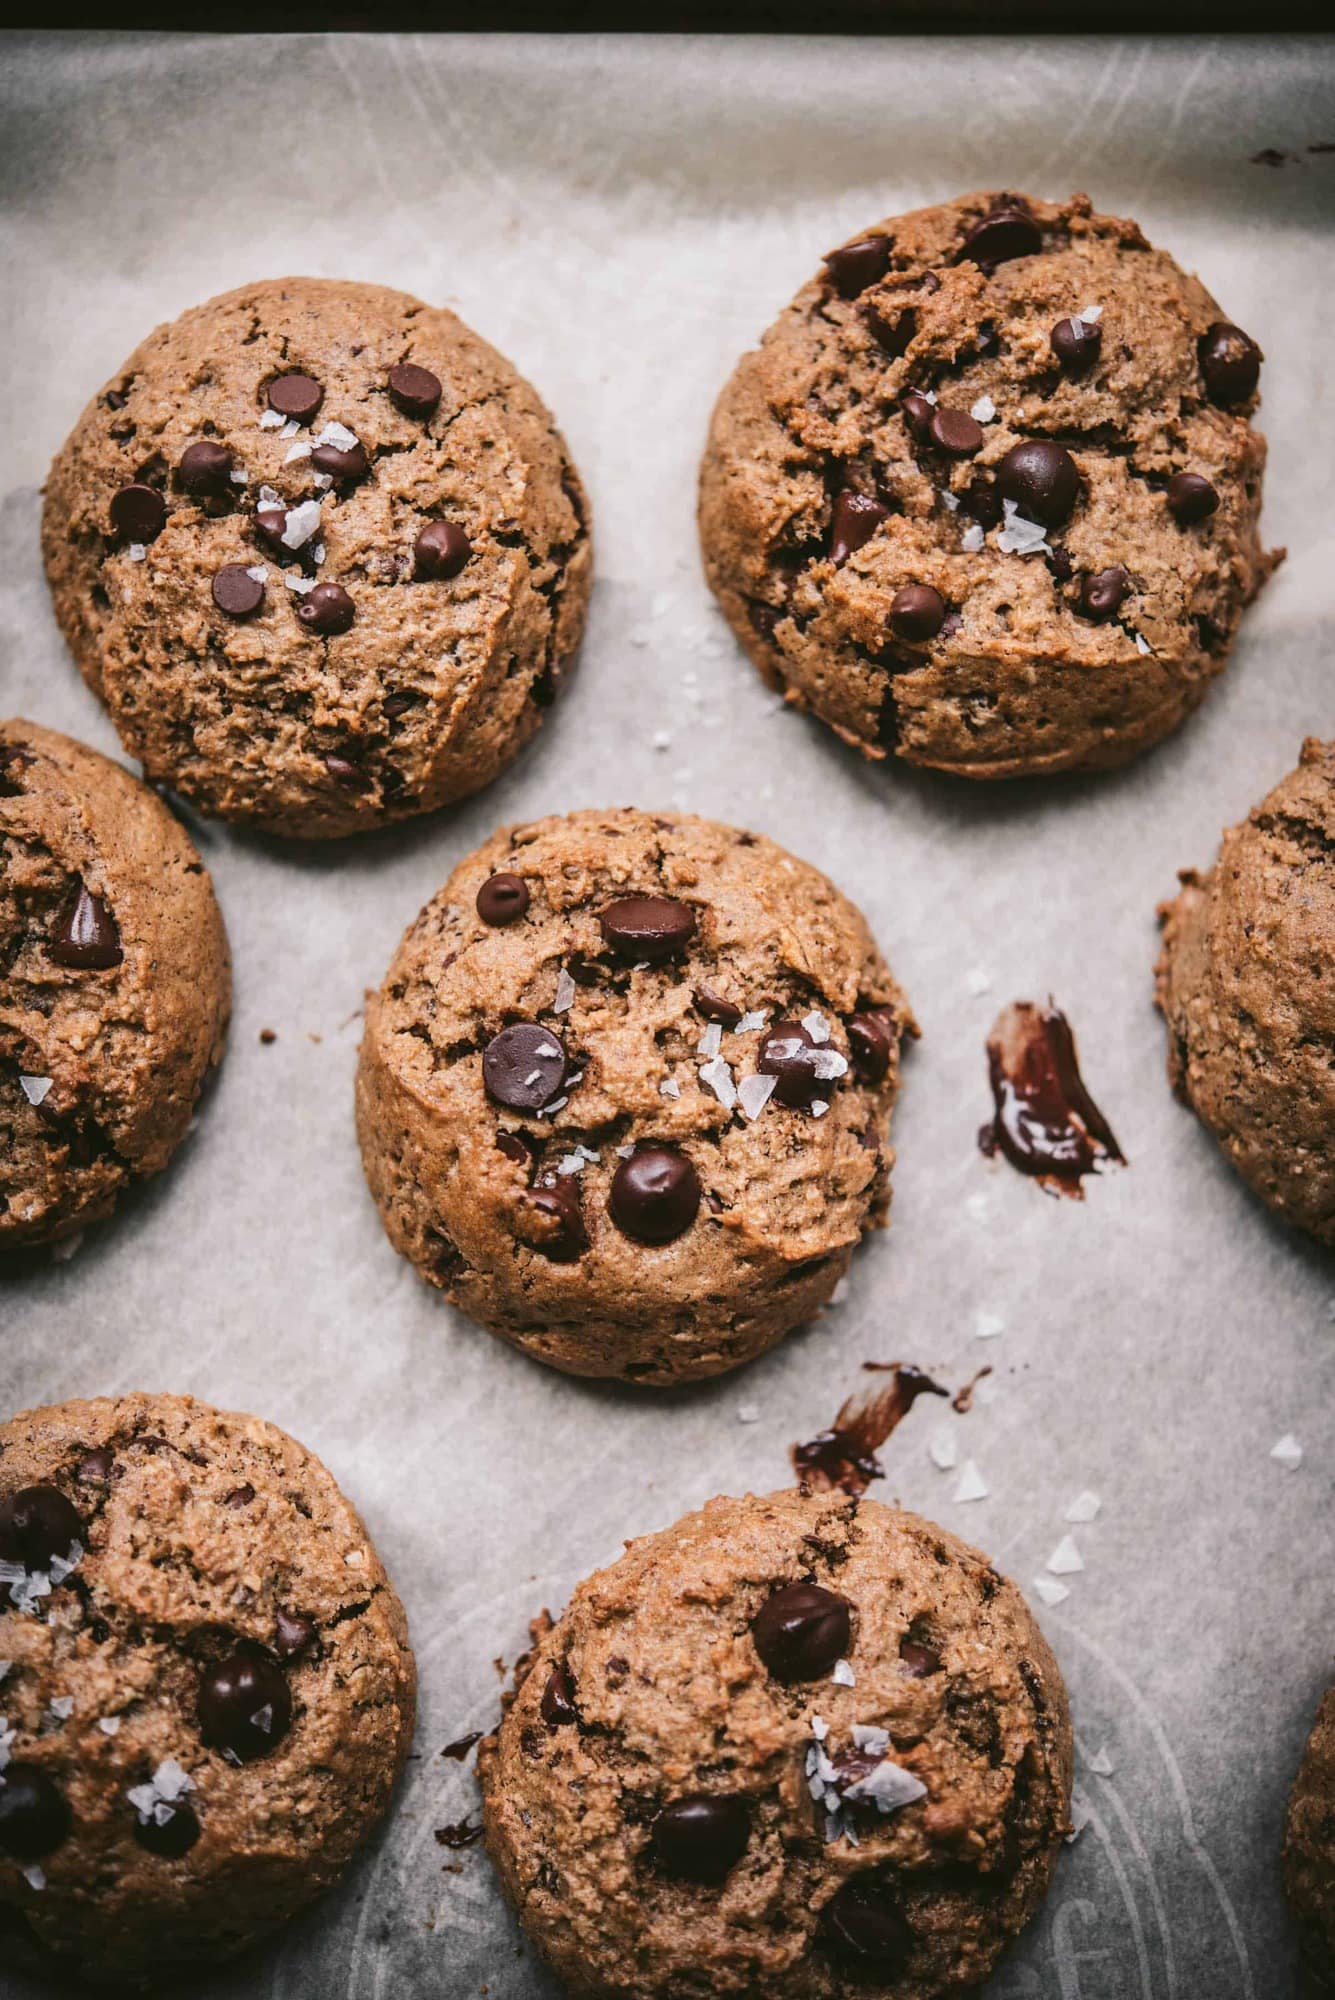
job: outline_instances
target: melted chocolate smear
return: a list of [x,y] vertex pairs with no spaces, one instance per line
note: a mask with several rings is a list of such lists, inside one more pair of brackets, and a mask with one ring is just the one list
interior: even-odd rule
[[875,1454],[924,1393],[944,1397],[949,1392],[914,1364],[864,1364],[869,1371],[889,1373],[891,1379],[871,1393],[854,1394],[840,1407],[833,1428],[791,1448],[791,1459],[803,1492],[840,1490],[852,1497],[860,1497],[872,1481],[885,1475]]
[[984,1365],[977,1370],[974,1376],[957,1391],[952,1399],[952,1409],[959,1414],[966,1414],[972,1406],[974,1392],[979,1382],[993,1373],[991,1365]]
[[453,1849],[461,1849],[471,1846],[482,1837],[482,1824],[465,1819],[434,1829],[434,1838],[441,1846]]
[[444,1757],[458,1761],[464,1761],[474,1745],[480,1741],[482,1732],[474,1732],[465,1735],[444,1747],[440,1754]]
[[1090,1096],[1079,1071],[1075,1039],[1066,1016],[1050,1002],[1045,1009],[1028,1002],[1014,1002],[999,1014],[987,1043],[990,1079],[995,1108],[993,1120],[979,1130],[979,1147],[989,1158],[1001,1153],[1018,1171],[1037,1180],[1047,1193],[1083,1199],[1082,1177],[1099,1171],[1105,1163],[1127,1164],[1109,1123]]

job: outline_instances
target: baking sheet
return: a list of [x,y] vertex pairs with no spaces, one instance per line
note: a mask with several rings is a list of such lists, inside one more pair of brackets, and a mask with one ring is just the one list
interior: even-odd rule
[[[913,1359],[955,1384],[990,1361],[989,1398],[950,1422],[991,1491],[967,1504],[928,1455],[941,1409],[920,1404],[889,1446],[881,1489],[979,1542],[1032,1593],[1081,1489],[1102,1496],[1066,1603],[1039,1611],[1069,1681],[1077,1727],[1080,1838],[1064,1853],[1046,1909],[989,1990],[995,2000],[1281,2000],[1293,1990],[1277,1869],[1283,1799],[1334,1650],[1335,1263],[1270,1221],[1168,1092],[1151,992],[1155,904],[1335,718],[1329,539],[1335,158],[1304,149],[1335,138],[1335,42],[381,38],[10,37],[0,87],[0,199],[10,281],[0,304],[0,700],[114,753],[117,740],[59,643],[37,559],[38,482],[83,401],[153,323],[253,275],[349,274],[453,305],[532,376],[559,416],[595,500],[598,581],[581,668],[536,744],[492,790],[455,813],[333,847],[286,846],[212,826],[204,842],[236,952],[236,1022],[222,1075],[176,1165],[77,1252],[0,1284],[2,1406],[156,1386],[265,1414],[314,1447],[361,1506],[408,1607],[423,1680],[417,1752],[390,1825],[335,1894],[269,1946],[190,1990],[226,1999],[554,1993],[502,1905],[481,1850],[443,1851],[432,1830],[475,1809],[473,1773],[439,1751],[497,1714],[497,1660],[514,1661],[530,1617],[619,1547],[716,1493],[784,1484],[789,1442],[827,1424],[866,1360]],[[1112,778],[988,791],[865,765],[767,695],[712,609],[694,552],[693,481],[711,400],[731,366],[832,244],[876,216],[981,185],[1088,192],[1192,265],[1266,349],[1267,537],[1290,548],[1202,715],[1158,752]],[[578,1383],[541,1370],[451,1313],[390,1250],[362,1181],[351,1116],[358,1006],[411,916],[496,822],[603,803],[684,806],[771,832],[820,865],[862,904],[923,1022],[898,1111],[893,1228],[859,1255],[843,1302],[745,1373],[668,1397]],[[1052,992],[1074,1020],[1087,1077],[1131,1160],[1078,1204],[1047,1199],[974,1145],[988,1108],[983,1036],[1002,1002]],[[1294,1473],[1268,1454],[1292,1430],[1305,1451]],[[5,2000],[38,1990],[0,1969]]]

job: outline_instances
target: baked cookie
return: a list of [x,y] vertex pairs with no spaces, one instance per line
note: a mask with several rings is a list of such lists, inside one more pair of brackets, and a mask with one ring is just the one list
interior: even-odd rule
[[129,1182],[161,1171],[186,1133],[203,1080],[221,1056],[230,1004],[230,963],[226,935],[208,874],[180,823],[151,791],[110,760],[71,739],[26,721],[0,721],[0,1252],[58,1238],[106,1215]]
[[761,1995],[768,2000],[835,2000],[851,1992],[914,2000],[973,1991],[1041,1902],[1068,1819],[1073,1744],[1061,1674],[1018,1591],[977,1552],[925,1519],[871,1502],[785,1493],[715,1501],[667,1530],[633,1542],[621,1558],[580,1585],[560,1622],[540,1621],[500,1729],[478,1752],[488,1850],[526,1931],[574,1996]]
[[1160,909],[1164,943],[1156,970],[1156,997],[1169,1028],[1169,1076],[1178,1095],[1196,1110],[1248,1184],[1279,1214],[1327,1244],[1335,1244],[1335,743],[1307,740],[1299,764],[1241,823],[1225,832],[1218,862],[1206,876],[1183,870],[1180,895]]
[[626,810],[577,813],[500,831],[461,864],[404,936],[379,993],[369,997],[356,1091],[363,1166],[393,1244],[462,1310],[540,1359],[569,1372],[663,1385],[721,1372],[762,1352],[828,1300],[864,1230],[885,1218],[892,1158],[883,1141],[897,1087],[899,1038],[917,1027],[860,914],[822,875],[764,838],[699,819]]
[[138,1394],[27,1411],[0,1429],[0,1891],[0,1904],[19,1911],[40,1945],[98,1976],[130,1977],[207,1963],[267,1932],[333,1881],[387,1806],[413,1732],[415,1672],[403,1610],[356,1513],[319,1461],[275,1426],[179,1397]]
[[1285,1885],[1290,1906],[1299,1926],[1300,1968],[1309,1983],[1302,1989],[1315,1995],[1335,1993],[1335,1691],[1334,1687],[1324,1695],[1289,1800],[1285,1829],[1284,1858]]
[[584,493],[551,417],[527,381],[454,315],[374,284],[295,278],[251,284],[209,301],[152,333],[84,412],[51,468],[42,539],[57,616],[81,670],[146,772],[220,815],[287,835],[336,836],[436,808],[488,784],[534,731],[580,639],[590,583],[590,550]]
[[736,634],[767,681],[862,750],[981,779],[1115,766],[1167,735],[1196,704],[1224,663],[1242,612],[1276,561],[1257,541],[1265,442],[1251,427],[1261,355],[1197,280],[1148,244],[1135,223],[1095,214],[1085,195],[1058,204],[987,192],[887,220],[832,253],[726,385],[715,410],[701,476],[700,521],[706,573]]

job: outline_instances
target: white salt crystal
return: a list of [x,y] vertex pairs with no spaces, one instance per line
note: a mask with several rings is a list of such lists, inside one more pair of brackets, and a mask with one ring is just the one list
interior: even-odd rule
[[1005,1331],[1005,1321],[1000,1315],[981,1309],[975,1316],[974,1334],[977,1339],[988,1339],[1000,1336]]
[[978,522],[970,522],[964,529],[961,536],[961,549],[967,553],[980,553],[985,545],[985,537],[983,527]]
[[1082,1572],[1086,1566],[1072,1536],[1064,1536],[1046,1563],[1046,1567],[1049,1572],[1056,1575],[1067,1575]]
[[753,1403],[747,1403],[740,1406],[737,1411],[737,1421],[744,1425],[754,1424],[760,1421],[761,1413],[759,1406]]
[[974,1220],[981,1221],[988,1219],[990,1208],[988,1197],[980,1192],[969,1196],[966,1200],[965,1206],[968,1213]]
[[1088,1489],[1081,1492],[1069,1505],[1064,1516],[1065,1520],[1071,1523],[1091,1523],[1097,1516],[1101,1507],[1100,1497]]
[[321,502],[312,498],[287,511],[285,527],[281,539],[284,546],[296,550],[304,546],[319,529],[321,514]]
[[1303,1450],[1293,1433],[1288,1433],[1278,1440],[1271,1450],[1270,1457],[1290,1471],[1295,1470],[1302,1464]]
[[1104,1777],[1113,1775],[1114,1767],[1106,1747],[1103,1747],[1089,1759],[1087,1767],[1091,1773]]
[[130,560],[138,563],[144,561],[146,557],[146,545],[139,543],[130,543],[127,549],[127,554]]
[[271,409],[266,409],[262,414],[259,420],[259,428],[266,430],[274,430],[281,429],[284,423],[284,419],[278,411]]
[[829,1025],[824,1015],[817,1010],[812,1009],[803,1019],[802,1023],[814,1044],[821,1045],[829,1042]]
[[122,1719],[118,1716],[106,1716],[98,1719],[97,1725],[100,1731],[110,1737],[114,1737],[119,1731]]
[[996,534],[996,546],[1004,552],[1016,553],[1022,556],[1050,552],[1045,527],[1021,515],[1015,502],[1007,498],[1002,502],[1005,518],[1003,527]]
[[888,1758],[879,1763],[865,1778],[846,1788],[844,1798],[854,1801],[873,1801],[883,1815],[898,1810],[926,1796],[927,1786],[911,1773]]
[[19,1078],[20,1086],[28,1102],[35,1107],[41,1105],[53,1086],[53,1078],[21,1074]]
[[982,968],[974,968],[966,975],[966,987],[970,994],[976,997],[981,996],[991,990],[993,982],[990,974]]
[[680,1097],[680,1086],[675,1078],[666,1078],[659,1084],[659,1093],[663,1098],[676,1099]]
[[738,1022],[734,1031],[738,1033],[746,1033],[757,1032],[766,1026],[768,1019],[768,1013],[763,1010],[745,1012]]
[[44,1871],[39,1864],[33,1864],[26,1867],[22,1870],[24,1877],[31,1889],[39,1892],[45,1890],[47,1881]]
[[717,1022],[712,1022],[706,1028],[697,1046],[699,1055],[711,1060],[719,1054],[722,1037],[722,1025]]
[[553,1011],[560,1013],[567,1011],[573,1002],[576,990],[574,978],[566,968],[562,967],[559,971],[553,1005]]
[[982,394],[971,407],[970,415],[980,424],[991,423],[996,418],[996,407],[991,397],[986,394]]
[[779,1081],[776,1076],[754,1073],[744,1077],[738,1087],[738,1097],[745,1116],[752,1121],[759,1117],[768,1103]]
[[1136,631],[1134,638],[1137,651],[1141,656],[1150,656],[1153,649],[1140,633]]
[[812,1117],[819,1118],[827,1114],[830,1107],[828,1101],[814,1098],[809,1106]]
[[1040,1576],[1034,1579],[1034,1588],[1043,1603],[1049,1606],[1054,1606],[1065,1601],[1070,1595],[1069,1587],[1047,1576]]
[[652,740],[653,747],[656,751],[665,752],[670,748],[673,740],[671,734],[665,730],[660,730],[654,733]]
[[1088,325],[1096,325],[1102,316],[1104,309],[1102,305],[1094,304],[1082,308],[1080,312],[1073,316]]
[[929,1454],[934,1465],[940,1470],[945,1471],[954,1469],[958,1462],[958,1445],[953,1430],[943,1427],[935,1432],[929,1444]]
[[296,593],[304,595],[316,588],[316,579],[303,577],[293,573],[285,573],[284,580],[288,589]]
[[230,482],[244,487],[249,481],[249,473],[243,469],[233,468],[229,474]]
[[290,446],[284,458],[284,464],[306,459],[310,457],[312,448],[308,442],[298,441]]
[[952,1497],[957,1502],[969,1502],[978,1501],[989,1497],[990,1490],[975,1461],[968,1458],[963,1466],[960,1478]]
[[830,1674],[830,1680],[835,1684],[850,1687],[856,1686],[856,1678],[851,1665],[847,1659],[842,1659],[837,1660]]
[[947,510],[953,513],[958,511],[960,504],[959,497],[946,489],[938,489],[938,497]]
[[48,1704],[50,1714],[59,1722],[67,1721],[73,1712],[74,1706],[74,1697],[66,1695],[52,1698]]
[[700,1080],[712,1091],[727,1110],[732,1111],[737,1101],[737,1092],[730,1067],[723,1057],[719,1056],[699,1069]]
[[323,428],[313,441],[315,445],[330,445],[341,451],[349,451],[355,448],[359,442],[356,434],[339,422],[330,420]]

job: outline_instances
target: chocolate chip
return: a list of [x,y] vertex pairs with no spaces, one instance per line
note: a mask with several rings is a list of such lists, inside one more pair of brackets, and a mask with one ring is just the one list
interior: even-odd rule
[[716,1021],[728,1028],[734,1028],[743,1017],[744,1010],[706,987],[697,988],[693,997],[697,1011],[708,1021]]
[[901,396],[900,405],[906,425],[915,441],[920,444],[926,444],[930,436],[930,428],[936,406],[925,393],[911,388]]
[[1042,247],[1041,232],[1033,216],[1017,203],[1000,204],[979,221],[968,234],[960,254],[961,259],[974,261],[981,265],[993,265],[1037,253]]
[[231,1490],[225,1497],[223,1505],[235,1511],[243,1510],[256,1498],[254,1486],[247,1482]]
[[872,1876],[853,1876],[821,1911],[820,1937],[835,1955],[852,1963],[873,1967],[886,1975],[905,1969],[914,1944],[913,1933],[897,1906],[892,1886]]
[[0,1781],[0,1851],[24,1865],[34,1863],[60,1846],[70,1834],[72,1818],[67,1801],[49,1777],[38,1766],[17,1762],[8,1764]]
[[133,1831],[136,1842],[149,1853],[163,1859],[177,1859],[189,1852],[199,1839],[201,1831],[200,1822],[191,1804],[182,1797],[171,1803],[168,1815],[159,1822],[155,1812],[145,1821],[136,1814]]
[[494,927],[506,926],[523,917],[530,905],[530,895],[526,882],[519,874],[503,871],[490,876],[483,882],[476,896],[476,907],[479,917],[487,924]]
[[392,400],[404,414],[424,418],[430,416],[439,403],[442,393],[442,383],[434,373],[416,364],[405,363],[392,366],[388,371],[387,386]]
[[850,1057],[854,1070],[866,1081],[874,1083],[881,1081],[888,1072],[897,1042],[895,1018],[886,1010],[874,1009],[857,1012],[846,1023]]
[[306,424],[316,414],[323,400],[323,387],[306,373],[293,372],[275,378],[269,385],[267,395],[269,407],[287,419]]
[[709,1886],[720,1886],[743,1855],[749,1839],[750,1817],[746,1803],[740,1798],[695,1792],[670,1803],[654,1819],[650,1842],[651,1858],[662,1873],[674,1879]]
[[757,1652],[770,1674],[784,1683],[824,1679],[838,1660],[847,1654],[851,1630],[850,1607],[845,1599],[811,1582],[797,1582],[772,1593],[750,1624]]
[[1086,372],[1098,360],[1102,343],[1102,328],[1099,322],[1087,322],[1073,315],[1056,322],[1051,329],[1049,338],[1051,350],[1065,373],[1076,375]]
[[939,1654],[933,1649],[917,1641],[906,1638],[900,1644],[899,1652],[902,1665],[908,1675],[915,1678],[925,1678],[940,1671],[941,1663]]
[[689,905],[672,898],[632,896],[613,901],[602,913],[599,920],[603,941],[615,955],[627,962],[661,964],[679,955],[691,941],[695,930],[695,914]]
[[47,956],[60,965],[75,969],[110,969],[122,963],[123,952],[117,923],[103,899],[95,895],[80,881],[61,912],[46,945]]
[[341,448],[331,443],[316,444],[311,451],[311,462],[316,469],[329,475],[336,480],[353,480],[362,478],[368,470],[368,459],[364,448],[359,441],[349,448]]
[[575,1689],[569,1670],[563,1663],[556,1663],[551,1670],[540,1701],[540,1715],[550,1729],[579,1721],[575,1704]]
[[1050,527],[1059,526],[1068,519],[1080,494],[1080,477],[1074,461],[1064,447],[1045,439],[1029,439],[1012,446],[996,467],[996,485],[1003,497],[1011,499],[1026,517]]
[[287,510],[280,507],[262,507],[257,509],[255,517],[256,529],[262,539],[278,553],[290,561],[297,552],[287,549],[282,540],[287,528],[288,516]]
[[1105,623],[1115,618],[1131,587],[1130,577],[1124,567],[1118,565],[1087,573],[1081,579],[1076,607],[1080,615],[1096,623]]
[[961,510],[986,529],[990,529],[998,525],[1003,517],[1002,501],[992,480],[980,470],[974,475],[967,490],[961,495]]
[[832,510],[829,555],[837,567],[871,539],[879,525],[889,514],[889,508],[873,497],[846,487],[835,496]]
[[273,1650],[279,1659],[284,1660],[295,1657],[308,1648],[314,1640],[316,1627],[313,1620],[302,1614],[288,1612],[280,1608],[276,1611]]
[[798,1021],[784,1020],[774,1023],[761,1040],[757,1068],[763,1074],[775,1076],[778,1080],[773,1094],[778,1102],[791,1108],[806,1108],[821,1093],[823,1085],[817,1077],[817,1047],[807,1029]]
[[211,589],[214,602],[226,615],[239,619],[249,616],[259,608],[265,597],[265,585],[263,579],[252,575],[248,567],[241,564],[228,564],[219,569],[213,577]]
[[210,440],[202,440],[191,444],[184,450],[178,465],[178,476],[183,489],[196,496],[215,496],[227,493],[231,486],[230,476],[234,463],[233,454],[228,448]]
[[1260,348],[1246,333],[1229,322],[1214,322],[1198,342],[1198,359],[1208,395],[1217,405],[1230,406],[1246,401],[1257,388],[1262,357]]
[[162,495],[153,488],[136,482],[120,489],[113,497],[109,506],[112,525],[118,535],[127,542],[142,544],[151,543],[161,532],[166,522],[166,506]]
[[841,297],[854,298],[883,277],[888,269],[892,246],[890,238],[880,234],[872,234],[845,245],[828,254],[823,261],[828,280]]
[[962,458],[972,457],[983,447],[984,435],[981,425],[966,411],[938,405],[933,410],[928,429],[930,441],[938,448],[953,457]]
[[25,1487],[0,1500],[0,1559],[21,1564],[30,1571],[46,1571],[54,1557],[67,1558],[72,1544],[84,1540],[84,1527],[79,1515],[65,1495],[52,1485],[42,1484]]
[[469,538],[456,523],[444,520],[436,520],[428,523],[419,533],[414,544],[416,577],[425,580],[447,580],[457,575],[469,560],[472,550]]
[[372,780],[362,765],[354,759],[338,754],[328,754],[323,757],[323,762],[331,777],[344,789],[355,792],[365,792],[371,788]]
[[564,1045],[551,1030],[534,1022],[520,1021],[503,1028],[488,1042],[483,1054],[483,1077],[487,1092],[495,1101],[517,1110],[536,1112],[558,1095],[567,1072]]
[[1182,471],[1174,474],[1167,483],[1166,499],[1169,510],[1178,524],[1184,526],[1196,524],[1213,515],[1219,505],[1219,496],[1214,486],[1203,476],[1194,472]]
[[356,618],[356,606],[350,594],[340,585],[331,581],[320,583],[302,598],[297,607],[297,617],[307,628],[320,635],[331,636],[347,633]]
[[527,1140],[522,1134],[502,1131],[496,1135],[496,1145],[505,1157],[527,1169],[533,1164],[533,1153]]
[[901,358],[917,332],[917,312],[912,308],[905,308],[890,318],[874,302],[862,307],[863,316],[878,345],[892,358]]
[[82,1483],[106,1483],[111,1477],[115,1461],[111,1448],[104,1446],[89,1452],[80,1461],[75,1469],[75,1477]]
[[292,1697],[280,1665],[266,1649],[252,1641],[241,1640],[230,1654],[206,1671],[198,1689],[198,1717],[202,1739],[212,1747],[230,1753],[245,1764],[270,1754],[291,1727]]
[[655,1245],[664,1244],[682,1235],[695,1221],[701,1197],[701,1183],[692,1161],[674,1147],[643,1143],[619,1163],[612,1182],[608,1206],[612,1219],[621,1232],[637,1241]]
[[520,1198],[518,1221],[521,1238],[553,1262],[575,1262],[589,1246],[581,1207],[576,1175],[559,1175],[548,1183],[525,1191]]
[[890,605],[890,622],[895,632],[902,638],[918,641],[929,640],[939,632],[946,618],[946,606],[940,594],[931,586],[913,583],[897,591]]

